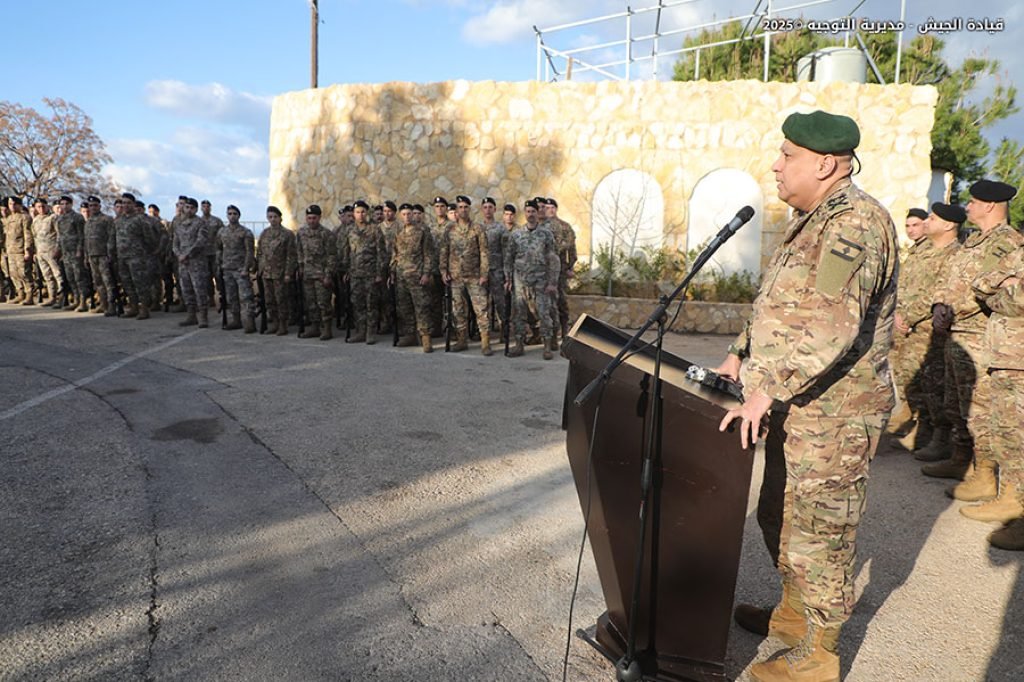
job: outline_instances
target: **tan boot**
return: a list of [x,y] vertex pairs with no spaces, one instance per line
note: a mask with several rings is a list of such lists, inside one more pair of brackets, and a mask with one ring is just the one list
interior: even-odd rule
[[946,495],[951,498],[963,501],[985,501],[994,499],[999,492],[996,474],[996,467],[995,462],[988,460],[983,460],[975,463],[962,482],[946,490]]
[[464,331],[458,331],[457,336],[456,343],[450,347],[451,352],[460,352],[468,349],[468,332]]
[[1024,518],[1019,518],[1011,521],[1003,528],[996,531],[991,534],[988,539],[989,543],[994,547],[1010,551],[1024,551]]
[[136,304],[129,302],[124,311],[123,317],[128,318],[134,318],[138,316],[139,310]]
[[106,302],[103,298],[99,298],[98,305],[90,311],[94,314],[105,314],[107,310]]
[[223,327],[223,330],[227,330],[232,331],[242,329],[242,324],[240,320],[240,314],[233,310],[229,312],[227,325]]
[[252,316],[246,313],[242,318],[243,328],[245,334],[251,334],[256,332],[256,328],[254,320]]
[[891,416],[886,428],[886,433],[892,435],[898,435],[906,433],[909,423],[915,418],[906,400],[902,400],[897,409]]
[[178,323],[179,326],[184,327],[199,324],[196,315],[196,308],[193,306],[189,306],[187,309],[187,314],[186,319]]
[[299,338],[307,339],[310,338],[319,338],[320,334],[320,328],[319,324],[307,324],[303,332],[299,334]]
[[422,334],[420,337],[421,341],[422,349],[424,353],[433,353],[432,339],[430,334]]
[[83,297],[78,306],[75,310],[75,312],[84,313],[88,313],[89,309],[88,304],[85,298]]
[[150,311],[148,305],[140,303],[139,307],[139,311],[136,319],[141,320],[150,319]]
[[481,355],[489,357],[493,355],[493,351],[490,345],[490,338],[488,330],[481,330]]
[[914,420],[910,429],[904,436],[897,438],[895,442],[904,449],[912,453],[930,441],[933,430],[930,423],[925,422],[919,415]]
[[961,508],[960,513],[964,516],[973,520],[988,522],[998,522],[1005,523],[1024,516],[1024,510],[1018,497],[1015,486],[1003,484],[999,496],[995,499],[981,504]]
[[951,455],[951,431],[949,426],[945,426],[934,430],[931,438],[928,444],[914,453],[914,458],[920,461],[929,462],[934,462],[949,458]]
[[277,322],[277,328],[275,334],[279,336],[285,336],[289,333],[287,320],[282,319]]
[[796,646],[806,635],[808,627],[802,600],[798,591],[788,583],[783,582],[783,593],[779,603],[772,612],[768,628],[768,635],[775,637],[780,640],[788,646]]
[[20,305],[26,306],[30,306],[35,305],[34,300],[34,294],[30,292],[20,301]]
[[515,343],[508,353],[508,357],[520,357],[524,355],[524,340],[521,336],[515,339]]
[[399,347],[409,347],[417,345],[417,340],[415,335],[410,334],[408,335],[401,335],[398,339],[396,346]]
[[366,341],[366,337],[365,333],[361,334],[352,334],[347,340],[346,338],[346,343],[363,343]]
[[375,333],[369,332],[366,335],[366,339],[365,343],[368,345],[375,345],[376,341]]
[[553,354],[551,348],[554,342],[554,341],[546,337],[542,337],[542,345],[543,351],[542,356],[544,360],[550,360],[553,358]]
[[198,328],[209,328],[208,313],[208,307],[200,307],[198,314]]
[[789,681],[812,682],[840,682],[840,663],[837,650],[839,627],[822,628],[818,626],[809,626],[807,633],[798,645],[776,658],[751,666],[750,673],[753,678],[762,682],[782,682]]
[[955,446],[952,455],[950,459],[925,465],[921,468],[921,472],[927,476],[941,478],[948,478],[962,480],[968,472],[974,454],[969,449],[959,446]]
[[327,319],[329,320],[325,320],[321,328],[322,330],[319,338],[321,341],[330,340],[333,338],[333,332],[331,320]]

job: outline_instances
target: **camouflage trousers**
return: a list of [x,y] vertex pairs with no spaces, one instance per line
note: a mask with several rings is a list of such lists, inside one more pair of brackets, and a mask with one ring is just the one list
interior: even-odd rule
[[1020,420],[1024,412],[1024,370],[1000,369],[990,371],[991,405],[992,455],[999,467],[1000,485],[1015,486],[1019,501],[1024,499],[1024,432],[1021,428]]
[[410,336],[415,333],[421,336],[430,333],[429,283],[426,287],[420,284],[420,276],[415,274],[403,274],[396,277],[395,283],[396,287],[397,313],[400,334],[404,336]]
[[390,329],[392,318],[395,313],[393,302],[390,294],[378,296],[378,321],[379,327],[383,333],[387,333],[391,331]]
[[109,305],[113,305],[113,299],[115,295],[115,287],[108,257],[104,256],[89,256],[89,264],[92,274],[92,279],[96,292],[102,301]]
[[945,350],[946,340],[944,336],[933,336],[930,323],[915,330],[908,336],[898,336],[895,340],[891,361],[895,381],[902,399],[906,401],[912,411],[932,425],[941,427],[948,425],[943,399],[945,380]]
[[63,256],[64,271],[68,278],[68,282],[77,302],[80,302],[92,295],[92,285],[88,269],[83,258],[71,255]]
[[179,273],[183,299],[186,306],[192,308],[208,309],[210,304],[210,292],[209,288],[210,274],[208,267],[208,259],[204,256],[187,259],[184,263],[179,262]]
[[15,294],[20,295],[26,298],[32,293],[33,289],[31,278],[27,276],[28,268],[24,252],[7,252],[8,268],[8,276],[12,281]]
[[976,459],[990,460],[992,451],[990,378],[985,369],[985,352],[982,334],[952,332],[949,341],[949,353],[952,379],[956,399],[949,407],[956,409],[948,414],[954,429],[953,436],[955,444],[968,449],[973,448]]
[[558,290],[554,306],[553,307],[555,315],[553,319],[556,330],[569,323],[568,293],[568,281],[567,270],[563,268],[560,272],[558,283]]
[[268,319],[276,321],[281,321],[287,324],[289,320],[289,293],[288,289],[289,285],[283,278],[279,279],[271,279],[265,276],[263,277],[264,289],[264,294],[268,317]]
[[351,305],[353,313],[353,328],[355,333],[368,335],[375,334],[377,329],[379,309],[379,283],[372,277],[358,277],[352,276],[349,284]]
[[329,327],[332,323],[333,318],[332,289],[323,285],[323,277],[303,277],[303,292],[305,305],[306,321],[307,325],[317,325],[322,323]]
[[515,338],[522,338],[526,336],[528,325],[528,315],[531,311],[540,324],[541,337],[551,338],[553,327],[553,317],[551,311],[554,306],[553,297],[547,293],[545,283],[530,284],[521,277],[517,275],[514,282],[513,323]]
[[771,413],[767,438],[765,473],[757,514],[767,548],[776,564],[783,582],[795,587],[801,596],[808,620],[820,626],[839,626],[848,619],[854,607],[854,572],[856,556],[856,534],[865,509],[868,468],[888,419],[887,414],[852,417],[823,417],[816,411],[791,405],[789,413]]
[[505,301],[504,274],[502,270],[496,270],[492,269],[489,274],[488,286],[490,297],[494,312],[493,321],[497,324],[504,325],[506,321]]
[[153,274],[151,270],[151,258],[147,255],[143,255],[118,258],[117,264],[120,283],[130,304],[141,304],[148,307],[152,304]]
[[36,260],[41,272],[50,298],[55,298],[62,291],[65,284],[62,276],[59,262],[53,254],[37,253]]
[[244,271],[225,269],[223,273],[226,299],[229,311],[239,311],[250,316],[255,316],[256,309],[251,280],[248,272]]
[[487,285],[481,285],[478,280],[468,281],[455,279],[451,283],[454,324],[456,331],[467,334],[469,327],[469,311],[471,306],[476,315],[477,321],[477,327],[481,330],[489,330],[490,318],[488,300],[488,290]]

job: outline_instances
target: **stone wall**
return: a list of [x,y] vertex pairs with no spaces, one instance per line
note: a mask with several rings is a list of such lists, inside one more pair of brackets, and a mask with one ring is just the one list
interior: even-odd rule
[[284,210],[286,226],[300,225],[305,205],[319,203],[332,223],[338,207],[359,197],[428,203],[434,195],[468,194],[477,201],[486,194],[518,205],[535,194],[559,198],[561,215],[576,227],[582,254],[590,243],[590,206],[595,186],[612,171],[633,167],[654,176],[664,193],[667,244],[685,246],[688,198],[699,180],[713,170],[733,167],[751,174],[765,195],[762,247],[765,256],[774,249],[789,211],[777,198],[772,166],[782,140],[780,125],[788,113],[819,108],[854,116],[864,133],[858,153],[865,170],[855,181],[889,208],[901,228],[907,208],[925,205],[930,178],[930,137],[937,94],[932,86],[795,83],[731,82],[521,82],[509,83],[456,81],[430,84],[399,83],[339,85],[284,94],[274,98],[270,138],[270,201]]
[[[752,304],[717,303],[686,301],[677,320],[669,329],[676,332],[689,332],[736,335],[741,331],[752,310]],[[575,320],[580,314],[587,313],[617,327],[625,329],[638,329],[643,325],[658,302],[652,299],[647,299],[585,295],[569,295],[568,300],[571,320]],[[670,308],[671,316],[675,314],[676,304]]]

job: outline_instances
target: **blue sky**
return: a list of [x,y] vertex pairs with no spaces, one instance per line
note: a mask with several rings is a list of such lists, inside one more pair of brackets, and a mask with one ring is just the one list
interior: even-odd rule
[[[115,161],[109,172],[116,179],[142,190],[144,200],[169,208],[179,193],[210,199],[220,216],[229,202],[241,206],[244,220],[261,220],[266,203],[270,104],[275,94],[309,87],[310,17],[308,0],[183,0],[156,2],[50,0],[44,3],[5,3],[5,37],[0,43],[0,57],[7,68],[1,98],[39,108],[43,97],[62,97],[88,112]],[[536,72],[533,25],[545,27],[623,11],[627,3],[613,0],[503,0],[495,3],[470,0],[320,0],[320,84],[401,81],[428,82],[458,79],[512,81],[530,80]],[[1007,0],[976,3],[986,9],[970,16],[953,0],[907,0],[908,21],[974,16],[1005,19],[1003,33],[949,34],[945,54],[954,67],[969,53],[1000,58],[1005,71],[1024,88],[1024,6]],[[699,0],[663,12],[662,31],[751,12],[757,0]],[[611,21],[547,37],[552,46],[567,49],[622,38],[623,22]],[[866,0],[856,14],[871,19],[897,19],[901,8],[898,0]],[[992,132],[993,144],[1003,135],[1024,142],[1024,118],[1019,114]],[[846,14],[858,3],[852,0],[804,10],[805,17]],[[634,0],[633,8],[657,5],[657,0]],[[653,13],[635,19],[651,28]],[[798,0],[774,0],[775,7],[797,4]],[[663,63],[660,72],[670,74],[671,63]],[[615,57],[611,49],[601,57]]]

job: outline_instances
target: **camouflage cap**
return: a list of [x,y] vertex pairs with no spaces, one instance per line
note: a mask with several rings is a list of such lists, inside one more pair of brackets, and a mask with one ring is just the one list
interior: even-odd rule
[[782,131],[786,139],[795,144],[822,154],[828,154],[852,151],[860,144],[860,131],[855,121],[851,118],[818,110],[808,114],[794,113],[788,116],[782,126]]
[[961,224],[966,221],[967,217],[965,209],[961,206],[954,204],[947,204],[939,202],[934,202],[931,207],[933,213],[942,219],[952,223]]
[[981,201],[992,202],[996,203],[1009,201],[1016,195],[1017,191],[1013,186],[1003,182],[987,180],[979,180],[970,186],[969,191],[971,196]]

